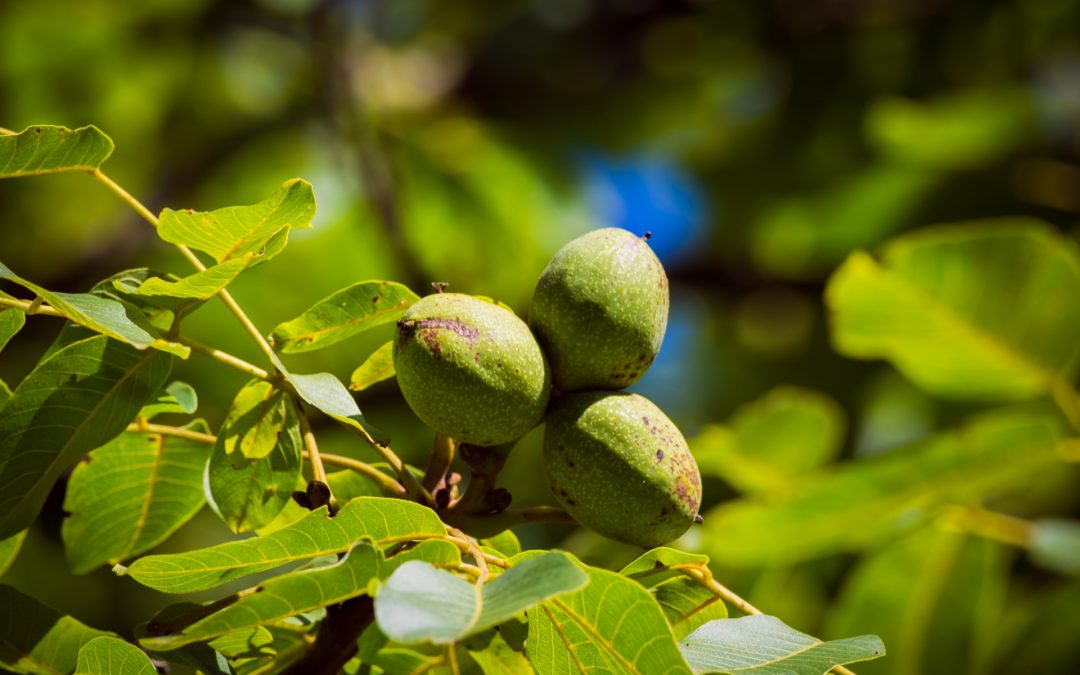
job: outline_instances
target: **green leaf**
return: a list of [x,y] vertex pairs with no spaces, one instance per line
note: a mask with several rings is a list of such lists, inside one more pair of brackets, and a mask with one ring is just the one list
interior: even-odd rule
[[467,644],[467,650],[470,656],[480,668],[484,675],[529,675],[535,672],[531,664],[523,652],[513,649],[499,633],[493,631],[489,642],[480,649]]
[[301,560],[348,551],[357,541],[366,540],[378,546],[404,541],[446,536],[446,529],[434,511],[418,504],[398,499],[375,497],[360,497],[346,504],[335,517],[330,518],[325,507],[312,512],[296,523],[265,536],[222,544],[184,553],[147,556],[135,561],[129,568],[116,571],[129,574],[143,585],[169,593],[183,593],[213,588],[231,580]]
[[375,616],[381,630],[390,638],[404,644],[423,642],[447,644],[500,623],[546,599],[579,589],[587,583],[588,577],[564,554],[552,551],[520,561],[486,584],[473,584],[426,562],[410,561],[398,568],[380,589],[375,599]]
[[72,322],[140,349],[153,348],[186,358],[191,350],[187,347],[160,337],[145,315],[132,305],[122,303],[116,300],[89,293],[72,294],[49,291],[16,275],[0,262],[0,279],[5,279],[20,285],[34,293]]
[[722,672],[727,673],[751,673],[785,675],[822,675],[835,666],[878,658],[886,653],[884,646],[876,636],[868,635],[827,642],[822,641],[790,628],[777,618],[765,615],[753,615],[734,619],[721,619],[707,623],[680,642],[680,649],[696,673]]
[[522,550],[520,542],[512,530],[508,529],[492,537],[479,540],[481,546],[486,547],[495,551],[504,557],[508,558],[520,554]]
[[171,243],[183,245],[208,253],[219,263],[250,254],[260,254],[264,261],[282,248],[285,242],[270,242],[283,230],[308,228],[315,213],[315,201],[311,186],[308,182],[298,179],[287,180],[269,199],[250,206],[229,207],[207,212],[197,212],[189,209],[179,210],[165,209],[160,216],[158,233],[161,238]]
[[739,499],[714,508],[704,516],[704,549],[716,563],[739,567],[785,564],[840,552],[859,550],[907,531],[940,513],[948,505],[999,493],[1024,489],[1030,476],[1056,464],[1060,430],[1056,417],[1020,411],[1001,411],[984,414],[964,426],[908,448],[894,450],[882,456],[849,463],[832,475],[810,478],[784,498],[768,504]]
[[[199,441],[147,432],[127,432],[91,452],[88,459],[78,464],[69,478],[63,507],[70,515],[64,519],[62,533],[68,560],[73,573],[84,574],[105,563],[115,563],[150,549],[166,539],[197,512],[204,502],[203,474],[212,446]],[[205,422],[198,420],[182,428],[205,433],[209,432]]]
[[111,139],[93,125],[72,130],[63,127],[38,125],[28,128],[17,134],[0,134],[0,178],[28,176],[65,172],[89,172],[98,168],[112,153],[114,145]]
[[262,626],[257,626],[250,629],[242,630],[226,634],[208,643],[210,647],[219,652],[228,659],[253,658],[276,655],[276,651],[273,646],[274,638],[268,629]]
[[303,374],[296,374],[288,371],[275,354],[271,360],[277,368],[291,383],[299,396],[306,402],[339,422],[362,431],[378,443],[388,443],[389,439],[385,433],[369,424],[344,384],[335,376],[329,373]]
[[[362,474],[346,469],[327,474],[327,482],[339,507],[358,497],[370,496],[398,497],[398,494],[385,494],[380,486]],[[274,520],[270,523],[256,530],[258,534],[265,535],[298,521],[308,514],[309,510],[290,500]],[[397,477],[386,463],[377,463],[371,465],[390,476]],[[296,490],[305,491],[308,481],[302,475],[297,482]]]
[[248,383],[237,395],[219,434],[207,468],[207,483],[212,506],[225,523],[236,532],[254,530],[272,522],[288,502],[301,474],[303,459],[303,446],[296,409],[284,391],[259,379]]
[[134,295],[152,298],[158,297],[181,300],[206,300],[216,295],[237,277],[242,272],[253,265],[260,257],[252,252],[209,267],[206,269],[176,280],[169,280],[151,276],[130,292]]
[[147,655],[138,648],[123,640],[107,636],[91,639],[79,650],[76,675],[157,675],[157,671]]
[[935,672],[988,672],[998,653],[995,644],[1001,634],[1011,554],[999,544],[930,526],[923,528],[862,558],[845,578],[839,597],[828,613],[825,634],[838,637],[864,631],[879,635],[892,653],[889,659],[859,667],[859,675]]
[[742,492],[762,492],[781,493],[793,489],[808,473],[835,458],[842,446],[845,421],[843,411],[836,402],[825,394],[799,388],[786,386],[774,389],[761,398],[737,410],[726,427],[710,426],[691,443],[701,473],[719,476]]
[[173,381],[159,392],[156,399],[142,408],[138,415],[148,420],[160,414],[172,413],[177,414],[192,414],[196,412],[198,404],[197,392],[189,385],[180,381]]
[[1058,519],[1040,519],[1034,523],[1029,546],[1029,553],[1033,561],[1046,569],[1052,570],[1071,575],[1080,575],[1080,522],[1072,520]]
[[361,391],[377,383],[395,377],[395,372],[393,360],[393,342],[387,342],[381,346],[374,352],[359,366],[353,372],[350,379],[349,389],[353,391]]
[[23,530],[0,541],[0,577],[4,574],[14,561],[17,556],[27,532],[27,530]]
[[366,281],[356,283],[321,300],[298,317],[275,327],[271,335],[271,341],[275,348],[284,353],[306,352],[324,348],[375,327],[396,321],[419,297],[405,286],[399,283],[387,281]]
[[0,412],[13,395],[11,391],[6,384],[0,379]]
[[980,168],[1001,160],[1025,145],[1037,134],[1038,122],[1031,92],[1025,89],[980,89],[976,91],[954,91],[925,103],[896,97],[881,98],[869,107],[866,118],[867,135],[874,145],[893,161],[936,170],[956,170]]
[[645,674],[690,673],[689,669],[679,652],[664,615],[652,596],[642,586],[616,573],[595,568],[586,568],[590,583],[582,590],[545,602],[529,613],[527,655],[538,673],[601,672]]
[[7,585],[0,585],[0,607],[4,608],[0,615],[0,666],[14,673],[69,673],[75,670],[77,654],[82,646],[95,638],[110,634],[92,628],[41,603],[35,599]]
[[[18,333],[25,323],[25,314],[21,309],[1,306],[0,304],[0,351],[4,348],[11,338]],[[5,298],[10,299],[13,297],[0,291],[0,298]]]
[[456,546],[446,540],[424,541],[407,552],[386,560],[378,550],[365,543],[358,544],[343,558],[332,565],[299,571],[276,577],[262,584],[255,593],[246,595],[227,607],[186,627],[179,634],[150,637],[141,640],[142,645],[153,650],[168,650],[261,625],[272,624],[294,616],[336,604],[366,593],[372,580],[385,578],[407,561],[425,561],[440,565],[460,563],[460,554]]
[[160,388],[170,369],[172,359],[158,351],[140,351],[102,336],[96,336],[70,345],[43,360],[22,382],[0,415],[0,537],[7,537],[25,528],[34,520],[55,480],[83,455],[120,434],[142,406]]
[[671,628],[676,640],[681,640],[701,626],[713,620],[727,618],[728,614],[726,607],[719,597],[698,582],[684,576],[663,581],[649,590],[661,608]]
[[864,252],[853,253],[830,281],[825,296],[832,313],[832,336],[837,349],[845,355],[861,359],[886,358],[919,386],[939,396],[988,400],[1018,400],[1044,394],[1062,378],[1071,379],[1077,372],[1080,338],[1080,305],[1073,300],[1080,295],[1080,261],[1075,244],[1040,222],[1020,218],[932,228],[895,239],[885,248],[880,264]]
[[651,579],[651,572],[661,572],[674,565],[706,565],[709,559],[707,555],[691,553],[668,547],[657,547],[646,552],[620,570],[620,574],[634,578]]

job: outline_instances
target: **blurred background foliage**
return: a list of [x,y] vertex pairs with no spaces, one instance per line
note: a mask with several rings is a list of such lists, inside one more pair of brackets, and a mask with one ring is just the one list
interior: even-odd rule
[[[931,224],[1016,215],[1039,217],[1070,239],[1080,235],[1080,3],[1076,0],[918,0],[709,2],[644,0],[368,0],[39,0],[0,3],[0,125],[17,130],[32,124],[98,125],[117,142],[108,173],[151,207],[209,208],[259,201],[293,175],[311,180],[320,206],[313,230],[297,231],[281,257],[240,277],[231,290],[265,332],[352,281],[383,278],[403,281],[422,294],[432,281],[448,281],[452,290],[493,296],[525,315],[533,284],[554,250],[577,234],[601,225],[651,232],[672,281],[672,318],[659,360],[635,389],[661,405],[692,440],[706,474],[706,509],[744,493],[751,508],[782,499],[823,464],[880,455],[899,462],[980,408],[933,397],[886,363],[845,359],[831,347],[823,292],[830,273],[855,249],[875,250],[896,234]],[[859,522],[843,518],[842,502],[858,507],[858,495],[836,493],[839,517],[812,525],[807,556],[792,552],[782,537],[811,525],[762,520],[762,530],[738,535],[761,544],[747,554],[725,555],[723,527],[697,528],[680,543],[714,553],[717,575],[755,603],[801,630],[825,637],[879,632],[891,655],[857,669],[869,673],[1072,673],[1080,666],[1080,587],[1075,577],[1042,569],[1016,548],[970,534],[962,515],[914,528],[922,503],[902,503],[897,522],[856,547],[828,545]],[[184,274],[185,263],[114,196],[79,175],[0,182],[0,254],[17,273],[51,289],[81,291],[120,269],[145,265]],[[164,600],[102,569],[84,578],[69,574],[60,539],[61,483],[5,580],[94,626],[127,634]],[[1075,465],[1013,474],[1008,511],[1028,517],[1077,514],[1080,480]],[[359,394],[360,406],[410,460],[422,462],[431,440],[390,381]],[[631,549],[560,526],[528,526],[519,532],[527,545],[564,547],[592,562],[616,567],[634,557]],[[243,377],[194,357],[173,372],[200,392],[200,415],[218,426]],[[320,352],[292,357],[297,370],[333,372],[343,379],[391,333],[388,326]],[[193,337],[259,362],[259,356],[220,303],[211,303],[184,324]],[[35,319],[3,353],[0,377],[13,386],[29,371],[60,325]],[[505,474],[518,505],[552,502],[536,475],[540,434],[534,432],[517,447]],[[205,511],[160,549],[177,551],[226,539],[229,531]],[[371,459],[351,437],[316,419],[324,450]],[[913,460],[900,483],[931,480]],[[847,483],[854,492],[878,479],[856,473]]]

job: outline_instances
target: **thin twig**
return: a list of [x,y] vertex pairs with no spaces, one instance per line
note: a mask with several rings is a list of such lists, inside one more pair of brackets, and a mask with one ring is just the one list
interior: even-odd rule
[[456,444],[453,438],[440,433],[436,433],[431,454],[428,465],[421,483],[424,488],[433,492],[445,478],[446,473],[453,461],[456,449]]
[[416,498],[425,505],[433,508],[435,504],[434,499],[429,491],[424,488],[401,459],[389,446],[381,444],[372,437],[366,430],[358,426],[350,425],[346,427],[359,436],[380,455],[382,459],[388,463],[395,472],[406,489],[408,494]]
[[483,584],[490,575],[490,570],[487,559],[489,556],[482,551],[472,538],[460,530],[451,526],[447,526],[447,530],[452,535],[458,539],[465,542],[468,548],[469,552],[477,563],[480,569],[480,575],[477,580],[477,584]]
[[131,433],[153,433],[165,436],[171,436],[208,444],[212,445],[216,443],[217,437],[213,435],[188,429],[171,426],[148,423],[144,421],[138,421],[128,425],[125,430]]
[[276,381],[279,377],[271,374],[265,370],[233,355],[223,351],[206,345],[193,339],[177,335],[173,340],[191,348],[195,352],[207,356],[254,378],[270,382]]

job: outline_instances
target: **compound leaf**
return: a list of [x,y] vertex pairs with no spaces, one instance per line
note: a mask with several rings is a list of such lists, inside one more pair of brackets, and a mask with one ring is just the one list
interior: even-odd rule
[[425,562],[411,560],[397,569],[380,589],[375,601],[375,615],[381,630],[392,639],[405,644],[423,642],[447,644],[500,623],[544,600],[579,589],[589,582],[586,574],[564,554],[552,551],[525,558],[484,585],[474,584]]
[[935,228],[897,238],[886,247],[880,263],[861,251],[851,255],[830,281],[825,296],[832,313],[832,336],[837,349],[848,356],[865,359],[886,358],[920,387],[939,396],[985,400],[1019,400],[1047,393],[1060,379],[1074,376],[1080,363],[1080,305],[1073,300],[1080,295],[1080,259],[1075,244],[1036,220],[1013,219]]
[[793,493],[768,504],[746,499],[727,502],[704,515],[704,549],[715,562],[741,567],[791,563],[844,551],[855,551],[893,537],[925,522],[950,504],[1024,487],[1032,474],[1056,463],[1060,429],[1055,417],[1020,411],[1000,411],[983,414],[960,428],[912,446],[848,464],[835,473],[805,480]]
[[0,607],[4,608],[0,615],[0,663],[3,668],[16,673],[68,673],[75,670],[77,655],[81,647],[95,638],[110,634],[92,628],[41,603],[35,599],[7,585],[0,585]]
[[379,547],[396,542],[446,536],[446,529],[434,511],[418,504],[398,499],[375,497],[358,497],[345,505],[335,517],[330,518],[325,507],[312,512],[297,522],[265,536],[222,544],[184,553],[146,556],[135,561],[129,568],[116,571],[129,574],[143,585],[168,593],[182,593],[213,588],[231,580],[301,560],[348,551],[357,541],[366,540]]
[[613,672],[643,674],[689,673],[662,611],[648,591],[634,581],[610,571],[588,567],[589,583],[583,590],[542,603],[529,613],[527,655],[538,672]]
[[123,640],[107,636],[101,636],[88,641],[78,652],[77,669],[74,675],[157,675],[157,670],[147,655],[135,646]]
[[284,353],[306,352],[324,348],[375,327],[396,321],[419,297],[405,286],[399,283],[387,281],[366,281],[356,283],[339,291],[320,301],[296,318],[275,327],[270,337],[276,349]]
[[709,673],[713,672],[785,675],[822,675],[835,666],[874,659],[884,655],[885,649],[880,639],[872,635],[868,635],[827,642],[822,641],[792,629],[775,617],[764,615],[753,615],[734,619],[719,619],[705,624],[680,642],[679,648],[696,673]]
[[39,125],[28,128],[17,134],[0,134],[0,178],[28,176],[67,172],[88,172],[97,169],[111,154],[114,148],[113,141],[96,127],[88,126],[72,130],[64,127]]
[[18,276],[0,262],[0,278],[16,283],[31,291],[70,321],[140,349],[154,348],[186,358],[191,350],[187,347],[160,337],[157,330],[142,312],[132,305],[123,303],[113,299],[89,293],[74,294],[49,291]]
[[[70,515],[63,521],[62,534],[69,563],[74,574],[83,574],[106,562],[114,563],[145,551],[162,542],[195,514],[204,503],[203,474],[212,446],[204,442],[149,432],[127,432],[91,452],[88,459],[78,464],[70,477],[65,495],[64,508]],[[209,432],[205,422],[198,420],[182,428],[203,433]]]
[[34,520],[55,480],[83,455],[120,434],[145,402],[157,392],[170,370],[171,358],[155,350],[141,351],[102,336],[95,336],[72,344],[44,359],[18,387],[0,417],[0,537],[7,537],[25,528]]
[[300,179],[291,179],[283,184],[271,197],[254,205],[229,207],[207,212],[197,212],[190,209],[179,210],[165,209],[160,215],[158,233],[165,241],[190,247],[210,254],[219,263],[250,254],[261,255],[260,261],[268,259],[284,247],[283,237],[289,229],[308,228],[315,213],[315,201],[311,185]]

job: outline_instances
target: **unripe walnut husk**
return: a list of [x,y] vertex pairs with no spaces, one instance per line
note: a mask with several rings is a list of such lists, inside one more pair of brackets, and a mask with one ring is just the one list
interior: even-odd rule
[[669,310],[669,286],[663,267],[645,239],[622,229],[608,228],[594,231],[573,240],[560,249],[542,273],[534,292],[529,314],[529,324],[550,361],[554,385],[561,392],[624,388],[640,379],[656,357],[666,329]]
[[550,392],[550,372],[544,355],[526,324],[507,308],[483,299],[457,293],[438,293],[423,298],[406,311],[398,323],[398,331],[393,344],[393,359],[399,386],[409,406],[422,421],[436,431],[465,443],[483,446],[496,445],[518,439],[541,421],[547,406]]
[[561,397],[553,403],[547,417],[543,445],[544,470],[551,490],[557,500],[581,525],[613,539],[647,548],[663,545],[681,536],[697,518],[702,492],[700,473],[684,438],[677,428],[657,406],[641,395],[603,391],[575,393]]

